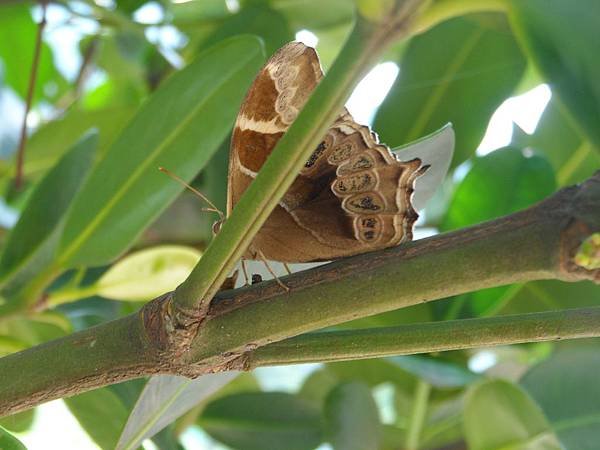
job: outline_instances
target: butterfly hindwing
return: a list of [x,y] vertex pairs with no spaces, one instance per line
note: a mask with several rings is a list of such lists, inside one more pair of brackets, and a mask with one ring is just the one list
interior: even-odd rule
[[[415,178],[423,172],[419,159],[406,162],[399,161],[368,127],[356,123],[350,114],[344,109],[273,212],[259,231],[248,251],[246,258],[254,259],[259,250],[268,259],[287,262],[303,262],[333,259],[395,245],[412,238],[412,228],[417,215],[411,205],[411,196]],[[233,132],[230,156],[228,198],[228,214],[254,178],[281,137],[289,127],[322,77],[319,60],[314,49],[294,41],[278,51],[258,74],[241,107]]]

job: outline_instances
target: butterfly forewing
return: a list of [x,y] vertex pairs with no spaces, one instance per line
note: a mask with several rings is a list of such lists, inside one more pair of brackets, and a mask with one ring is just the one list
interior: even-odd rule
[[[329,260],[395,245],[411,238],[413,224],[417,217],[410,201],[415,179],[423,170],[419,159],[406,162],[398,161],[386,146],[379,143],[377,137],[368,127],[357,124],[345,108],[315,150],[294,182],[257,234],[245,257],[254,260],[259,250],[268,259],[286,262],[303,262]],[[281,137],[289,127],[322,77],[319,61],[315,51],[301,43],[293,42],[280,49],[268,62],[257,76],[244,101],[235,124],[230,155],[228,198],[228,214],[251,182]]]

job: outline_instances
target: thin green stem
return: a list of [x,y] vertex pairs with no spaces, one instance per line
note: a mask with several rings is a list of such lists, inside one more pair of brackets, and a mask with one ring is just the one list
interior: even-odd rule
[[406,450],[418,450],[420,446],[420,440],[426,417],[429,398],[432,386],[424,380],[419,379],[416,386],[410,415],[405,445]]
[[600,307],[587,308],[473,319],[468,319],[405,325],[397,327],[310,333],[259,348],[249,355],[246,364],[248,369],[263,366],[317,362],[326,362],[350,360],[485,347],[520,343],[596,337],[600,337]]

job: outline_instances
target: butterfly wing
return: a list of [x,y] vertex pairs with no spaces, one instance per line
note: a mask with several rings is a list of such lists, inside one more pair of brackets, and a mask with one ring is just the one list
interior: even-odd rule
[[[412,226],[418,216],[410,204],[415,179],[423,172],[420,160],[416,159],[406,162],[399,161],[368,127],[357,124],[345,108],[321,143],[315,150],[294,182],[255,237],[246,257],[254,259],[259,250],[268,259],[287,262],[303,262],[329,260],[395,245],[412,238]],[[317,55],[313,49],[295,42],[285,46],[274,55],[260,72],[250,90],[238,116],[232,139],[230,158],[228,201],[228,213],[239,199],[281,137],[289,127],[322,77],[322,73]]]
[[323,75],[315,50],[298,42],[291,42],[276,52],[258,74],[249,90],[238,114],[234,127],[230,152],[227,215],[231,210],[264,163],[279,140],[292,123]]

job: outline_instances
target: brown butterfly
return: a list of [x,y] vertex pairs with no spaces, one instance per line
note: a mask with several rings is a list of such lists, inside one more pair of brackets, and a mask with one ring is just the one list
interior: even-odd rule
[[[248,259],[266,259],[284,262],[305,262],[330,260],[393,246],[412,239],[412,227],[418,216],[411,202],[415,181],[427,169],[418,158],[407,161],[399,161],[386,145],[379,143],[377,135],[367,127],[356,123],[345,108],[310,157],[285,195],[267,219],[249,247],[244,257]],[[319,60],[315,50],[299,42],[291,42],[277,51],[258,74],[249,90],[238,115],[232,137],[229,166],[227,216],[242,196],[279,140],[292,123],[323,75]]]

